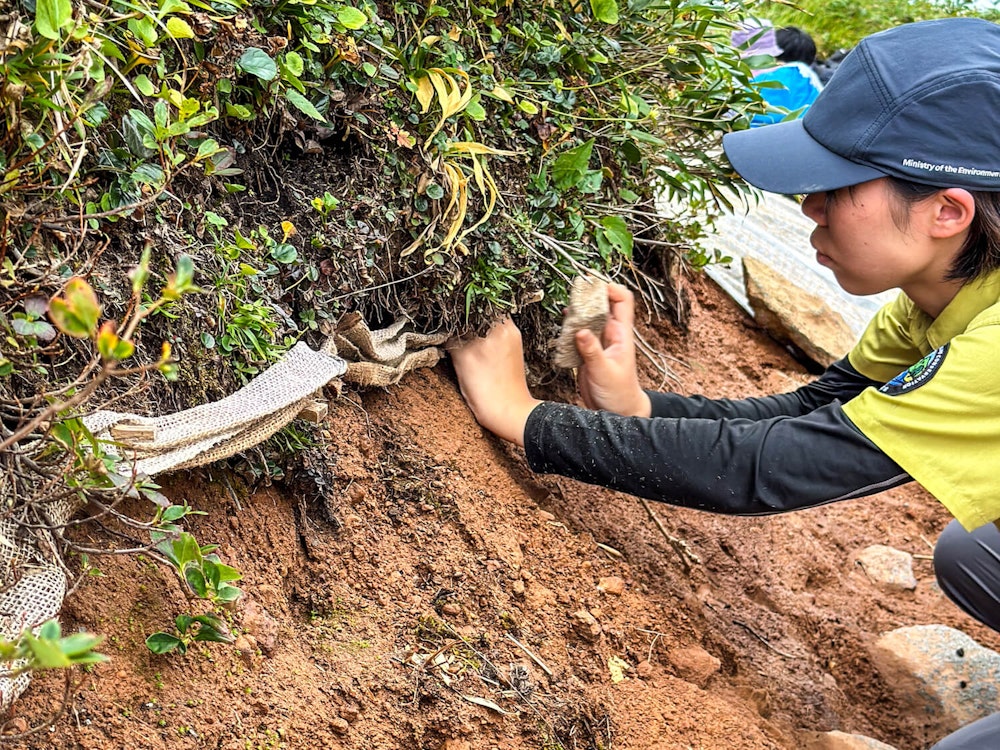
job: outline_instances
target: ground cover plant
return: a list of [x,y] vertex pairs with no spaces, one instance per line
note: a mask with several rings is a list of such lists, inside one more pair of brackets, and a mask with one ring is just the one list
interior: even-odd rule
[[[734,177],[719,156],[719,136],[763,105],[746,87],[750,73],[727,42],[734,23],[757,6],[748,2],[614,0],[457,3],[212,0],[4,1],[0,1],[0,103],[5,114],[0,146],[0,495],[19,540],[46,539],[43,558],[65,560],[75,579],[100,573],[100,553],[144,554],[176,573],[189,597],[190,610],[176,613],[147,641],[154,652],[180,655],[197,642],[232,640],[226,613],[240,573],[213,554],[215,545],[184,530],[193,509],[163,496],[152,478],[136,476],[87,431],[78,417],[104,407],[160,414],[220,398],[263,371],[297,340],[318,343],[345,312],[359,311],[375,325],[406,314],[423,330],[479,331],[504,312],[521,312],[537,358],[556,323],[570,277],[592,267],[634,286],[655,310],[683,320],[684,303],[676,282],[683,270],[713,260],[699,252],[700,207],[721,200]],[[1,652],[21,670],[94,663],[97,639],[40,626]],[[289,453],[309,455],[323,437],[297,424],[248,457],[247,472],[265,480],[280,478]],[[112,550],[85,547],[73,535],[83,521],[52,513],[56,507],[80,509],[118,545]],[[667,223],[655,210],[660,189],[690,203],[691,214]],[[302,473],[322,483],[320,470]]]
[[[528,329],[541,343],[553,329],[571,277],[591,267],[632,284],[659,310],[681,319],[684,306],[675,286],[677,269],[710,261],[696,249],[702,220],[666,222],[655,211],[655,194],[664,188],[697,207],[718,200],[734,177],[718,156],[718,137],[761,103],[746,87],[749,73],[727,41],[745,3],[654,2],[450,3],[207,0],[115,1],[27,0],[3,3],[0,96],[6,119],[0,142],[0,395],[4,501],[17,534],[30,541],[39,529],[51,539],[50,557],[74,554],[83,571],[94,572],[98,552],[73,542],[74,522],[51,509],[82,509],[122,542],[116,552],[142,552],[172,568],[192,593],[192,610],[176,617],[176,633],[155,633],[151,649],[184,651],[193,640],[227,640],[223,606],[239,573],[211,555],[212,546],[184,531],[187,506],[170,504],[150,477],[134,476],[78,419],[103,406],[159,414],[222,397],[261,372],[297,340],[320,341],[344,312],[358,310],[375,324],[406,314],[423,330],[480,331],[501,313],[527,309]],[[310,448],[314,437],[297,427],[284,433],[253,461],[253,471],[271,478],[282,472],[276,455]],[[119,504],[137,497],[149,502],[143,517],[122,513]],[[89,659],[91,640],[62,649],[78,663]]]

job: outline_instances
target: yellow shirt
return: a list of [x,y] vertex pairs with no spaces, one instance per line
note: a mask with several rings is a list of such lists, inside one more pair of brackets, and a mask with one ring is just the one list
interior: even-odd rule
[[966,284],[936,319],[932,319],[903,294],[876,314],[858,343],[849,355],[849,362],[863,375],[886,384],[879,388],[868,388],[844,406],[845,415],[872,441],[941,502],[968,531],[1000,518],[1000,270]]

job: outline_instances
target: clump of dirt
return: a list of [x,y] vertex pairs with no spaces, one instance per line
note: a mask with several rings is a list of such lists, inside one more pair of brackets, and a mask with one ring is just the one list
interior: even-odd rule
[[[189,523],[200,542],[218,542],[222,559],[242,570],[245,595],[228,614],[239,636],[236,646],[197,644],[184,656],[150,654],[143,639],[198,604],[187,601],[173,575],[143,556],[91,557],[101,575],[87,576],[63,608],[64,627],[105,633],[109,661],[80,676],[53,728],[8,744],[17,748],[239,748],[339,748],[447,750],[717,748],[756,750],[797,747],[800,730],[840,730],[867,734],[906,750],[922,747],[937,739],[901,704],[870,663],[866,648],[880,633],[903,625],[938,622],[960,628],[991,648],[1000,646],[998,636],[959,613],[936,588],[927,553],[949,517],[933,499],[913,485],[865,499],[780,517],[728,518],[651,504],[658,525],[635,498],[557,478],[530,475],[519,452],[483,433],[464,406],[448,364],[416,373],[394,389],[346,395],[334,401],[321,431],[326,444],[283,484],[250,490],[239,475],[224,467],[171,476],[164,494],[206,512]],[[707,280],[695,280],[689,333],[651,320],[641,324],[643,338],[663,356],[642,362],[645,383],[714,396],[744,396],[794,388],[810,376]],[[917,553],[915,593],[882,594],[852,562],[852,553],[875,542]],[[61,702],[63,678],[51,674],[35,680],[4,726],[7,734],[40,725]],[[82,545],[112,549],[121,541],[92,525],[76,532]]]

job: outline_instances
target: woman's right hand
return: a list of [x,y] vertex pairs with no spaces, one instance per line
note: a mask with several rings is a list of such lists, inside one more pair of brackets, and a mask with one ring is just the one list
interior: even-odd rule
[[587,408],[610,411],[626,416],[650,417],[651,405],[648,396],[641,387],[638,380],[633,330],[634,316],[634,296],[626,287],[616,284],[608,284],[610,312],[601,340],[587,329],[577,332],[575,343],[583,361],[577,373],[578,389]]

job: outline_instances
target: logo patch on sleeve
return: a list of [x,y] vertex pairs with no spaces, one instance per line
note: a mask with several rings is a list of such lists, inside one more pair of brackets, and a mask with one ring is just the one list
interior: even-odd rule
[[879,388],[880,392],[893,396],[909,392],[923,385],[930,380],[940,368],[948,351],[949,343],[928,354]]

